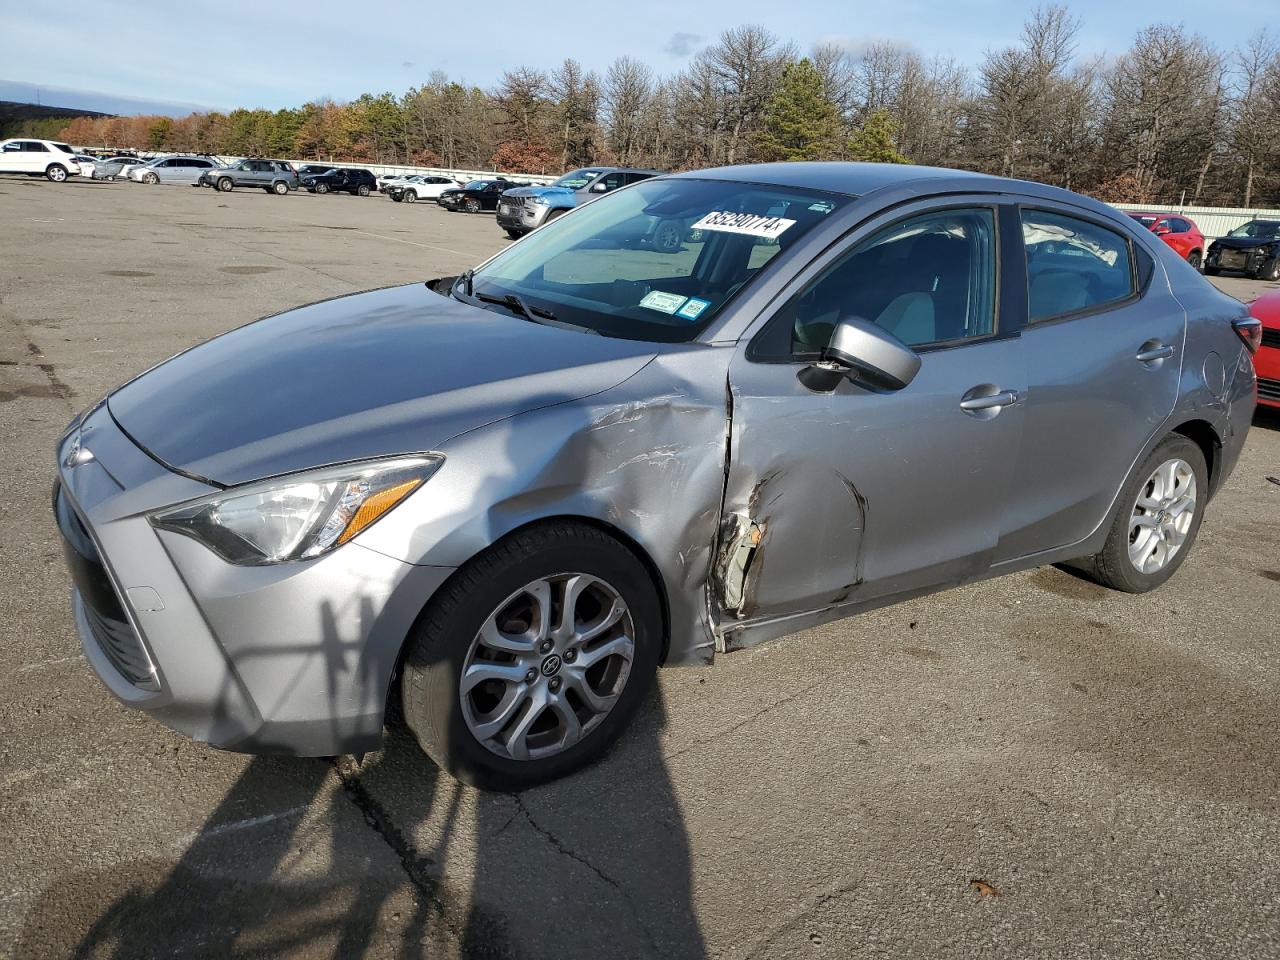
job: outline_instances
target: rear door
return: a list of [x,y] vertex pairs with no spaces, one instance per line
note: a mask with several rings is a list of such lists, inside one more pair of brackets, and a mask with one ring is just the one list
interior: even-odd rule
[[1010,493],[1010,504],[997,556],[1007,560],[1077,543],[1091,534],[1102,522],[1134,462],[1162,425],[1176,403],[1185,335],[1185,311],[1172,295],[1159,265],[1119,227],[1078,208],[1037,203],[1019,208],[1017,224],[1023,237],[1028,288],[1027,323],[1023,335],[1028,380],[1023,451]]

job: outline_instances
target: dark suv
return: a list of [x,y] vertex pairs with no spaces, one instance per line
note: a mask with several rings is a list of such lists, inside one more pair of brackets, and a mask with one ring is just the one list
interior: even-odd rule
[[376,179],[373,173],[367,169],[351,168],[333,168],[322,174],[303,177],[302,184],[309,192],[321,194],[340,191],[366,197],[376,190]]
[[501,178],[471,181],[461,188],[445,190],[436,201],[441,207],[454,212],[478,213],[482,210],[493,210],[497,208],[499,200],[505,190],[526,185]]

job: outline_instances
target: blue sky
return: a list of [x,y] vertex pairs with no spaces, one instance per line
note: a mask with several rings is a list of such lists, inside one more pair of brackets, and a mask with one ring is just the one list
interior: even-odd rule
[[[213,0],[189,4],[139,4],[134,0],[100,0],[81,6],[0,0],[0,99],[10,99],[16,83],[41,85],[43,102],[57,104],[76,90],[114,99],[97,108],[123,112],[186,112],[192,105],[213,108],[294,106],[315,98],[351,99],[363,92],[402,91],[425,80],[434,68],[483,87],[493,84],[505,69],[524,64],[550,68],[569,55],[598,71],[624,53],[645,61],[661,73],[673,72],[728,25],[758,22],[806,49],[821,40],[835,40],[855,49],[877,38],[908,43],[926,56],[941,52],[973,65],[986,50],[1014,42],[1029,4],[1012,0],[790,0],[649,0],[642,4],[604,0],[592,3],[449,3],[396,0],[354,5],[364,13],[353,21],[350,3]],[[1138,29],[1154,21],[1179,22],[1224,48],[1241,43],[1276,13],[1275,0],[1230,4],[1230,16],[1204,0],[1166,0],[1148,5],[1106,0],[1073,0],[1068,6],[1084,21],[1081,54],[1120,53]],[[73,106],[94,108],[83,95]]]

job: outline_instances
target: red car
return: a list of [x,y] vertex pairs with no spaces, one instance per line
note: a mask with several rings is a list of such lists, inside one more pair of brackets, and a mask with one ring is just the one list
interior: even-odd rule
[[1280,409],[1280,291],[1273,291],[1257,298],[1249,307],[1250,314],[1262,322],[1261,344],[1253,357],[1257,379],[1257,403]]
[[1198,227],[1192,220],[1180,214],[1153,212],[1127,212],[1129,216],[1161,238],[1193,267],[1201,269],[1205,247],[1205,239]]

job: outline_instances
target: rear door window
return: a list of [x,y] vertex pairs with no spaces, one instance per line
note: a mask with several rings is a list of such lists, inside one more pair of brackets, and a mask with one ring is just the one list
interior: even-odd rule
[[1092,311],[1127,300],[1136,294],[1137,287],[1131,247],[1127,239],[1115,231],[1091,222],[1054,212],[1025,208],[1021,212],[1029,290],[1029,320],[1033,323]]

